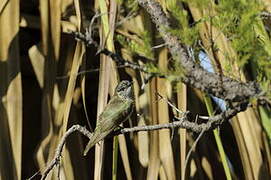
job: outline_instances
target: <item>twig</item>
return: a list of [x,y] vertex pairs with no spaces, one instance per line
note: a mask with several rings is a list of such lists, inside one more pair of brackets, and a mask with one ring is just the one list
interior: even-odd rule
[[[197,133],[201,133],[215,128],[222,124],[222,123],[236,115],[239,112],[243,111],[247,108],[248,104],[248,103],[244,102],[246,103],[240,103],[230,109],[227,110],[218,115],[211,117],[209,117],[208,122],[199,124],[196,122],[190,122],[187,117],[187,113],[183,113],[183,117],[175,117],[176,121],[172,122],[172,123],[152,125],[148,126],[141,126],[129,128],[125,128],[118,130],[117,130],[110,135],[116,135],[133,132],[146,131],[151,131],[155,130],[164,129],[184,128],[188,130],[190,130]],[[60,165],[61,155],[65,143],[67,139],[73,132],[78,131],[90,139],[92,135],[86,128],[79,125],[74,125],[65,133],[60,142],[56,150],[55,155],[53,159],[47,166],[42,174],[42,178],[40,179],[44,180],[52,169],[56,166]]]
[[[90,73],[98,72],[101,71],[100,68],[94,68],[96,69],[92,69],[80,71],[77,73],[64,75],[62,76],[57,76],[56,78],[57,80],[61,80],[69,78],[71,76],[75,76],[84,75]],[[125,68],[128,66],[120,65],[116,67],[119,69],[121,68]]]
[[34,174],[30,177],[25,180],[30,180],[37,176],[41,171],[39,169],[38,171],[34,173]]
[[73,132],[78,131],[90,139],[92,135],[91,134],[86,128],[79,125],[73,125],[64,135],[61,140],[56,150],[55,155],[52,161],[48,164],[46,168],[42,174],[41,180],[45,180],[45,179],[49,173],[54,167],[55,166],[59,165],[61,158],[61,154],[63,150],[63,148],[67,139]]
[[215,116],[211,117],[208,118],[208,122],[199,124],[196,122],[190,122],[187,117],[187,113],[184,113],[184,116],[179,118],[180,117],[175,117],[175,119],[178,120],[171,123],[145,126],[140,126],[129,128],[127,128],[121,129],[114,133],[115,135],[120,134],[122,134],[130,132],[149,131],[163,129],[180,128],[184,128],[193,132],[199,133],[203,131],[206,131],[214,129],[233,117],[238,113],[245,110],[249,105],[249,104],[245,102],[246,103],[240,103],[233,107]]
[[162,43],[164,44],[160,44],[152,47],[152,49],[156,49],[161,48],[167,45],[165,44],[167,43]]
[[[146,68],[139,65],[133,62],[126,60],[120,56],[120,55],[109,50],[106,48],[104,48],[99,51],[100,54],[103,54],[110,57],[113,60],[119,65],[123,65],[124,66],[129,67],[135,70],[139,70],[142,72],[144,72],[149,74],[153,74],[155,73],[150,73]],[[91,39],[84,34],[79,32],[69,32],[76,38],[74,39],[82,41],[88,46],[93,46],[98,49],[100,49],[100,48],[97,42],[92,39]],[[158,74],[156,74],[156,76],[161,76]]]
[[158,93],[157,94],[158,96],[165,101],[166,101],[169,106],[170,106],[180,114],[184,114],[186,112],[183,112],[180,110],[174,105],[169,101],[161,95]]
[[60,168],[60,163],[56,165],[57,167],[57,176],[58,180],[60,180],[60,170],[61,166]]
[[186,179],[185,178],[185,176],[186,168],[188,164],[188,162],[193,150],[194,150],[198,142],[203,135],[205,131],[202,131],[197,138],[191,147],[188,153],[187,154],[185,161],[184,169],[181,171],[185,172],[181,174],[183,175],[182,180]]

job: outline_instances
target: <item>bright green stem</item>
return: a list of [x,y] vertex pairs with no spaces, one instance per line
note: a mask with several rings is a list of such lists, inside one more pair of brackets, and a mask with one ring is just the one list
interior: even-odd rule
[[114,136],[113,147],[113,155],[112,170],[112,180],[117,180],[117,172],[118,156],[118,136]]
[[[214,129],[213,131],[215,138],[218,149],[221,159],[226,176],[227,180],[231,180],[232,179],[229,167],[228,165],[226,156],[222,143],[218,130],[219,129]],[[206,96],[205,94],[204,99],[207,109],[209,116],[213,116],[214,114],[213,108],[212,104],[211,99],[207,94]]]
[[269,139],[270,145],[271,143],[271,113],[270,109],[266,108],[268,107],[259,106],[259,110],[261,119],[262,120],[262,124],[266,132]]

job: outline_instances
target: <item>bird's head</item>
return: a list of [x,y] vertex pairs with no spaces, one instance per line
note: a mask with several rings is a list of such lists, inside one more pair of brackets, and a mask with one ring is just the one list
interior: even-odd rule
[[134,99],[134,97],[132,85],[133,83],[127,80],[124,80],[120,82],[117,86],[115,90],[115,94],[116,94],[121,97],[127,99],[125,98]]

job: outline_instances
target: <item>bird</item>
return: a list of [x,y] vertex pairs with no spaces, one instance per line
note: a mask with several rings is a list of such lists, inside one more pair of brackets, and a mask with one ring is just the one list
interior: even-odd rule
[[84,156],[86,156],[89,150],[97,143],[102,140],[113,131],[122,123],[128,119],[132,113],[134,105],[134,95],[133,91],[132,82],[131,82],[127,80],[122,80],[117,86],[115,90],[114,94],[106,106],[104,110],[100,115],[98,118],[97,124],[91,137],[84,151]]

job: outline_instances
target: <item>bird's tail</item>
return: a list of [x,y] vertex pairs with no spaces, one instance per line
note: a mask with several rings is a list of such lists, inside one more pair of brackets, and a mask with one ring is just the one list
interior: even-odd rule
[[93,136],[92,136],[87,145],[84,151],[84,156],[86,156],[89,150],[97,143],[101,140],[99,133],[94,132]]

